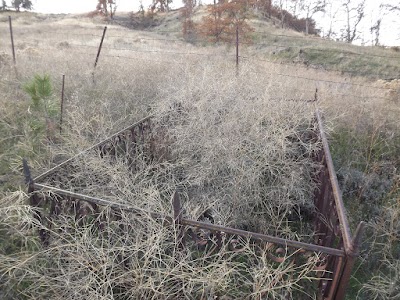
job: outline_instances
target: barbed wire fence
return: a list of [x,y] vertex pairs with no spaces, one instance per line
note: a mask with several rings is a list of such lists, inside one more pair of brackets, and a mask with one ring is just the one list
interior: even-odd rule
[[[229,47],[222,52],[215,51],[215,46],[220,46],[220,43],[207,41],[207,47],[202,47],[186,50],[188,44],[185,39],[174,36],[165,37],[159,34],[182,34],[182,31],[166,30],[159,31],[155,33],[148,31],[136,31],[112,28],[107,31],[107,26],[94,28],[97,32],[76,32],[68,30],[36,29],[31,30],[31,34],[18,28],[13,28],[11,16],[9,16],[9,27],[10,45],[12,56],[12,61],[17,76],[18,57],[17,56],[15,38],[26,47],[38,47],[47,54],[57,51],[68,51],[73,48],[75,54],[92,57],[94,61],[92,73],[94,79],[96,66],[101,62],[101,58],[105,58],[140,61],[146,61],[170,64],[191,64],[184,58],[189,57],[195,57],[207,59],[230,59],[238,74],[241,64],[245,63],[256,66],[258,70],[252,69],[248,72],[262,76],[268,74],[272,76],[291,78],[311,83],[316,86],[312,89],[297,88],[296,90],[313,95],[318,90],[319,84],[326,84],[336,86],[335,91],[330,91],[330,95],[334,97],[352,97],[360,99],[388,99],[388,94],[398,92],[391,87],[374,85],[363,82],[352,82],[347,79],[343,80],[325,79],[318,77],[299,74],[292,69],[305,68],[325,72],[333,72],[355,76],[359,72],[349,69],[336,69],[325,66],[316,66],[308,65],[301,61],[288,61],[278,57],[273,58],[257,53],[248,52],[242,55],[242,50],[249,48],[269,47],[276,49],[299,49],[299,54],[309,51],[314,52],[323,52],[327,49],[310,45],[295,45],[278,43],[277,38],[290,39],[301,39],[307,41],[322,40],[316,37],[268,33],[260,31],[252,31],[259,34],[259,42],[253,42],[241,41],[237,29],[235,39],[223,43]],[[370,57],[395,60],[400,60],[400,55],[386,55],[362,52],[358,53],[353,51],[329,48],[329,51],[342,55],[351,56]],[[344,87],[354,87],[360,89],[370,89],[377,91],[377,95],[368,96],[345,92],[337,92]],[[391,80],[386,73],[375,73],[369,72],[369,75],[384,80]],[[289,72],[268,68],[269,64],[292,68]],[[50,39],[55,41],[51,47],[40,45],[43,39]],[[65,80],[65,76],[82,77],[82,74],[65,74],[61,77]],[[153,54],[160,54],[163,59],[155,58]],[[150,43],[160,43],[158,47],[147,44]],[[273,37],[273,44],[267,41]],[[60,95],[65,95],[63,87]],[[22,55],[30,56],[29,52]],[[147,36],[152,33],[154,37]],[[173,45],[180,49],[174,49]],[[233,47],[236,51],[231,51]],[[264,36],[267,40],[263,41]]]

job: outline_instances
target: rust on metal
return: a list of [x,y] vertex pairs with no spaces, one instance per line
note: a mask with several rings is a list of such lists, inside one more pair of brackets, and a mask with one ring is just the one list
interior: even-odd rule
[[[40,207],[40,205],[42,201],[41,200],[36,193],[35,189],[35,185],[33,179],[32,180],[30,169],[28,163],[26,159],[23,159],[23,169],[25,178],[25,182],[28,186],[28,191],[30,203],[31,206],[36,208]],[[38,231],[40,240],[44,246],[47,246],[49,241],[48,239],[49,235],[48,231],[43,228],[39,228]],[[40,211],[35,211],[33,214],[35,219],[41,224],[43,224],[43,217]]]
[[306,243],[302,242],[294,241],[272,236],[261,234],[223,226],[214,224],[201,222],[182,218],[181,223],[186,225],[200,228],[205,229],[212,231],[216,231],[223,232],[227,234],[237,235],[242,237],[260,240],[272,243],[295,248],[324,253],[337,256],[344,256],[344,251],[342,250],[316,245]]
[[[183,211],[179,197],[179,188],[172,196],[172,203],[173,216],[166,215],[141,209],[125,203],[117,203],[103,199],[72,192],[35,182],[53,174],[59,168],[64,166],[85,152],[100,149],[101,153],[116,155],[120,153],[120,149],[124,149],[131,169],[136,170],[134,164],[135,156],[142,150],[154,155],[155,140],[156,134],[152,130],[150,121],[151,115],[121,130],[102,141],[90,147],[32,180],[30,171],[26,172],[24,162],[24,173],[27,182],[31,182],[31,191],[37,189],[51,191],[50,201],[56,201],[66,199],[79,206],[81,201],[89,202],[94,208],[94,214],[98,214],[98,206],[106,206],[117,212],[125,211],[134,213],[139,216],[148,216],[176,228],[178,248],[183,248],[186,238],[190,238],[194,241],[196,246],[215,250],[219,249],[224,245],[233,246],[232,251],[242,251],[242,249],[235,247],[233,241],[237,241],[243,238],[265,242],[272,247],[279,247],[273,253],[269,253],[270,259],[277,262],[282,262],[288,247],[297,249],[299,255],[306,257],[312,253],[320,253],[322,258],[316,268],[317,276],[321,280],[318,287],[319,293],[325,299],[340,300],[344,299],[345,292],[359,249],[364,223],[360,224],[352,240],[349,227],[326,136],[323,129],[321,116],[317,109],[315,120],[317,127],[318,134],[314,133],[315,140],[321,138],[323,148],[313,156],[322,167],[316,174],[314,180],[320,184],[320,188],[314,192],[316,212],[314,216],[316,236],[315,244],[310,244],[209,223],[186,219],[182,215]],[[78,218],[91,213],[75,206],[75,213]],[[206,238],[200,239],[195,231],[199,229],[205,230],[210,233]],[[57,211],[58,204],[52,204],[51,214]],[[47,232],[40,232],[41,239],[45,239]],[[228,235],[232,242],[225,244]],[[35,192],[31,195],[38,197],[39,193]],[[37,198],[39,202],[35,205],[40,205],[41,199]]]
[[174,221],[178,223],[180,223],[181,217],[181,208],[180,199],[178,193],[175,191],[173,195],[172,206],[173,204],[173,209]]
[[64,195],[62,196],[70,197],[77,200],[82,200],[94,204],[109,207],[113,209],[121,209],[125,211],[139,214],[148,215],[156,219],[165,219],[167,222],[172,223],[174,218],[158,213],[149,211],[129,205],[125,204],[117,203],[107,200],[99,198],[89,196],[64,190],[58,188],[45,185],[37,183],[33,183],[35,188],[50,191],[59,195]]
[[333,278],[330,284],[329,292],[327,296],[327,299],[334,299],[333,297],[337,290],[339,283],[340,276],[343,268],[344,257],[335,257],[335,265],[333,271]]
[[316,110],[316,116],[318,121],[319,129],[324,150],[325,154],[325,159],[327,166],[335,203],[336,205],[336,209],[340,223],[340,227],[341,231],[343,237],[344,245],[346,252],[350,252],[352,246],[350,229],[346,214],[345,213],[345,209],[337,178],[329,148],[328,142],[326,136],[324,132],[322,121],[320,114],[318,110]]
[[183,248],[185,244],[185,241],[184,226],[182,226],[182,212],[179,194],[176,190],[173,195],[172,201],[173,211],[174,224],[177,232],[178,248]]
[[343,270],[339,281],[338,286],[337,292],[334,299],[339,300],[345,299],[346,290],[348,286],[356,259],[358,257],[359,253],[360,242],[365,228],[365,222],[360,222],[356,230],[354,238],[351,244],[350,252],[346,254],[345,262]]
[[52,174],[59,168],[74,160],[76,158],[83,154],[92,150],[98,148],[107,143],[113,138],[128,130],[129,130],[137,126],[148,119],[153,117],[153,115],[150,115],[133,124],[115,133],[107,138],[88,148],[80,152],[74,156],[68,159],[52,168],[40,175],[34,178],[34,181],[38,181]]

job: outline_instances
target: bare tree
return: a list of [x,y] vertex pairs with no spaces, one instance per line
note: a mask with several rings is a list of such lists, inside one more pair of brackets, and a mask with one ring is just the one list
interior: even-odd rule
[[337,14],[338,14],[340,10],[341,9],[333,5],[333,1],[329,1],[326,6],[325,13],[326,14],[327,12],[327,18],[329,18],[329,26],[326,33],[323,36],[329,39],[333,39],[337,34],[335,30],[334,29],[334,24],[336,20]]
[[150,10],[153,12],[159,11],[160,12],[168,12],[170,8],[169,7],[169,6],[172,2],[172,0],[153,0],[151,7],[150,5]]
[[281,24],[282,28],[284,28],[284,24],[286,15],[288,11],[287,10],[287,1],[289,0],[275,0],[274,3],[278,8],[279,9]]
[[371,34],[375,34],[374,43],[375,47],[376,46],[380,45],[380,41],[379,40],[380,36],[380,32],[382,20],[382,17],[379,17],[376,21],[376,22],[370,29]]
[[184,7],[181,10],[181,14],[183,18],[182,28],[182,32],[184,37],[187,41],[194,37],[193,36],[195,31],[195,25],[192,19],[193,17],[194,10],[195,6],[195,0],[183,0]]
[[33,8],[33,4],[31,0],[13,0],[12,2],[12,6],[14,7],[17,12],[19,12],[21,8],[25,9],[26,10],[32,10]]
[[264,17],[271,17],[272,0],[257,0],[256,2],[256,6],[258,10],[259,9]]
[[387,16],[390,15],[397,14],[395,15],[400,15],[400,5],[394,5],[386,2],[391,2],[389,1],[384,1],[380,4],[379,9],[379,14],[377,18],[375,19],[373,24],[370,29],[370,31],[373,36],[373,44],[376,46],[380,45],[380,38],[381,26],[383,22],[385,22]]
[[301,6],[301,2],[304,0],[290,0],[290,12],[294,17],[298,17],[298,14]]
[[385,17],[391,12],[391,7],[387,7],[387,5],[383,3],[379,6],[379,13],[376,18],[372,20],[373,24],[370,28],[370,31],[372,35],[373,45],[377,46],[380,45],[380,36],[382,21],[384,21]]
[[98,0],[97,7],[96,5],[96,10],[105,15],[106,16],[108,16],[107,1],[108,0]]
[[5,0],[2,0],[2,6],[1,4],[0,10],[6,10],[7,8],[7,4]]
[[326,0],[300,0],[300,8],[306,15],[306,24],[305,33],[308,34],[309,32],[309,27],[310,21],[315,14],[319,12],[325,12],[325,10],[327,5]]
[[344,10],[346,18],[346,24],[344,30],[342,30],[342,37],[347,43],[351,43],[355,40],[359,38],[358,27],[361,21],[365,16],[365,4],[366,0],[362,0],[357,3],[353,0],[346,0],[342,3]]
[[96,10],[102,14],[108,17],[109,15],[111,18],[111,20],[114,16],[117,8],[117,1],[115,0],[98,0],[97,7],[96,5]]
[[380,7],[383,8],[387,9],[390,12],[396,11],[400,12],[400,5],[386,4],[381,4]]
[[110,16],[112,20],[116,12],[117,8],[117,1],[115,0],[108,0],[110,15]]

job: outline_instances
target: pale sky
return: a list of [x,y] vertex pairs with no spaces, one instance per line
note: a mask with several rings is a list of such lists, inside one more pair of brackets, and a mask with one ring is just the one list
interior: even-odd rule
[[[34,11],[44,13],[82,13],[92,11],[95,9],[97,0],[33,0],[34,7]],[[367,45],[371,45],[372,36],[369,29],[373,24],[376,17],[379,13],[379,5],[383,2],[389,4],[398,5],[400,0],[366,0],[366,8],[365,10],[366,16],[360,25],[360,29],[363,31],[362,36]],[[388,46],[400,45],[400,14],[396,15],[392,13],[392,16],[383,19],[381,27],[381,43]],[[117,0],[118,7],[117,11],[137,11],[140,4],[139,0]],[[318,27],[322,27],[323,30],[329,26],[328,18],[327,14],[318,13],[313,17],[317,22]],[[339,13],[334,20],[337,27],[340,23],[344,21],[344,15]],[[173,0],[173,6],[178,7],[182,5],[181,0]],[[151,0],[143,0],[143,4],[146,8],[151,2]],[[340,0],[333,0],[334,5],[340,3]],[[212,0],[203,0],[202,3],[207,3],[212,2]],[[356,43],[360,44],[361,40]],[[11,0],[7,0],[8,4]]]
[[[34,11],[45,13],[79,13],[91,11],[95,9],[98,0],[33,0],[34,6]],[[139,0],[117,0],[118,7],[117,11],[137,11],[140,5]],[[143,4],[146,8],[151,2],[151,0],[143,0]],[[173,2],[181,3],[181,1],[175,1]]]

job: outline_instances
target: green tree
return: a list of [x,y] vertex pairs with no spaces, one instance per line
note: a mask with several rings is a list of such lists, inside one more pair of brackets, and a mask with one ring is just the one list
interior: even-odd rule
[[44,130],[47,134],[47,136],[50,140],[54,136],[55,130],[55,126],[56,118],[58,114],[58,109],[57,104],[54,100],[53,90],[51,81],[49,75],[35,75],[34,78],[23,87],[24,91],[30,96],[32,101],[31,108],[32,108],[31,113],[34,117],[31,123],[31,127],[33,131],[37,132],[37,133]]

